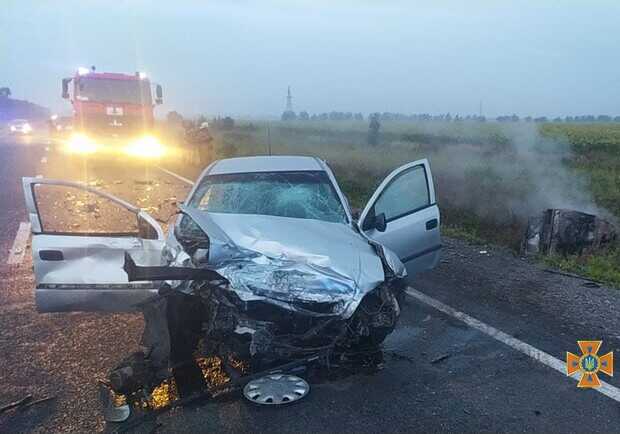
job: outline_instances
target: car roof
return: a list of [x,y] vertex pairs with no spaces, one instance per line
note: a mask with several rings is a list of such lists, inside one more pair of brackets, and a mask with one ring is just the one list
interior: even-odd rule
[[242,157],[219,160],[215,162],[208,172],[208,175],[240,173],[287,171],[325,171],[317,158],[305,156],[253,156],[251,157]]
[[9,122],[11,123],[24,123],[29,122],[25,119],[14,119]]

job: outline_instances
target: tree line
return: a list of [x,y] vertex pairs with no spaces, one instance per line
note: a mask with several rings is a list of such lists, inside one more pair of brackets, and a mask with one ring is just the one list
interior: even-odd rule
[[[371,113],[366,117],[361,113],[334,111],[314,114],[310,114],[306,111],[302,111],[298,113],[291,111],[285,111],[280,118],[284,121],[324,121],[328,120],[337,121],[349,121],[351,120],[362,121],[366,119],[370,120],[374,118],[383,121],[429,121],[452,122],[468,121],[469,122],[486,122],[488,118],[481,115],[438,114],[421,113],[413,114],[407,114],[391,112],[379,112]],[[579,122],[591,123],[596,122],[620,122],[620,116],[600,115],[588,115],[557,117],[552,118],[544,116],[535,117],[531,116],[520,117],[515,114],[510,115],[502,115],[489,119],[499,122],[534,122],[538,123],[551,122],[564,122],[568,123]]]
[[537,117],[528,116],[521,118],[514,114],[509,116],[499,116],[495,119],[499,122],[520,122],[518,121],[543,123],[546,122],[564,122],[568,123],[581,122],[589,123],[600,122],[606,123],[607,122],[620,122],[620,116],[613,117],[608,115],[600,115],[596,116],[592,115],[570,116],[550,118],[545,116]]

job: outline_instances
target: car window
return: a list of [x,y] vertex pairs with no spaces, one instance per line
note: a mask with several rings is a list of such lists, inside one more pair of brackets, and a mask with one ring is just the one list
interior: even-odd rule
[[375,203],[375,216],[384,213],[387,221],[393,220],[430,204],[429,193],[425,171],[423,166],[415,166],[398,175],[385,189]]
[[343,223],[347,222],[346,214],[332,183],[324,171],[298,171],[296,172],[270,172],[216,175],[206,176],[190,201],[191,206],[210,212],[267,215],[296,218],[311,219]]
[[105,198],[93,193],[74,187],[44,184],[36,184],[34,188],[34,196],[41,221],[42,229],[45,233],[77,234],[116,234],[137,235],[138,231],[136,214]]

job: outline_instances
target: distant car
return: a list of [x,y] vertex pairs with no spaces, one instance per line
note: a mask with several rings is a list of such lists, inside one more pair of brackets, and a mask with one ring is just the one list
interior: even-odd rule
[[[125,311],[154,299],[167,303],[167,318],[160,308],[144,310],[149,335],[158,340],[171,339],[172,343],[151,342],[154,346],[192,355],[199,339],[204,339],[216,353],[230,351],[238,355],[270,361],[293,358],[330,346],[348,347],[380,343],[394,328],[400,313],[399,297],[407,272],[404,261],[412,273],[432,268],[438,263],[440,246],[439,213],[428,160],[417,160],[395,170],[379,185],[356,222],[346,199],[327,163],[317,158],[296,156],[260,156],[219,160],[208,166],[195,184],[165,240],[162,228],[146,212],[99,190],[76,183],[24,177],[23,186],[33,234],[32,249],[36,282],[35,295],[37,307],[42,312],[75,311]],[[75,229],[53,231],[40,216],[42,190],[50,186],[85,190],[132,213],[135,228],[124,233],[80,233]]]
[[29,121],[22,119],[16,119],[8,123],[8,129],[11,134],[20,135],[27,135],[32,133],[33,129]]

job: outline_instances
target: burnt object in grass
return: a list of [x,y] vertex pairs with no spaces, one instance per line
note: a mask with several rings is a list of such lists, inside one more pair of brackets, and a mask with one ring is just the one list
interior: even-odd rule
[[597,216],[573,210],[561,209],[547,209],[538,216],[530,217],[522,244],[521,251],[524,255],[578,255],[590,254],[613,244],[617,239],[617,233],[615,227],[609,222]]

